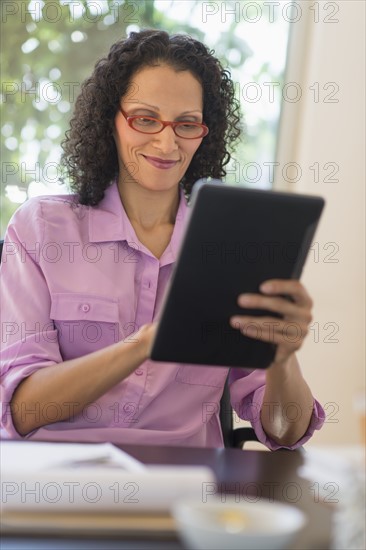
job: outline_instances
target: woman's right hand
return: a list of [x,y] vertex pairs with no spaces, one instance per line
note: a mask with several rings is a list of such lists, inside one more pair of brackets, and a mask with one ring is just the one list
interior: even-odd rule
[[146,360],[150,357],[155,336],[158,324],[155,321],[154,323],[144,324],[134,336],[133,338],[137,340],[141,340],[142,345],[144,346],[144,353]]

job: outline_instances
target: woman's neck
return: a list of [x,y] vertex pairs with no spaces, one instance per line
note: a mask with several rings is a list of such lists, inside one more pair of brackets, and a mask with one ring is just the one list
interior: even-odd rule
[[127,215],[133,225],[137,225],[145,230],[151,230],[159,226],[169,224],[174,224],[179,205],[180,197],[179,186],[166,191],[153,191],[143,188],[136,184],[129,184],[119,181],[118,186],[120,197]]

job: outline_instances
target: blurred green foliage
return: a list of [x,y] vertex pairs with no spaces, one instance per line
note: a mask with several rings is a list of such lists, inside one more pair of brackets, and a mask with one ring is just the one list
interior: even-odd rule
[[[5,186],[16,186],[17,192],[24,191],[24,197],[31,182],[43,182],[51,192],[64,192],[58,182],[58,163],[61,152],[60,144],[68,125],[81,82],[90,74],[97,59],[107,54],[112,43],[121,38],[135,28],[156,28],[174,32],[186,32],[203,41],[206,35],[201,28],[183,20],[178,21],[165,15],[170,11],[159,11],[154,0],[104,0],[100,1],[82,0],[78,1],[62,0],[53,1],[33,0],[5,1],[1,3],[1,29],[2,33],[1,64],[2,89],[1,98],[2,163],[1,198],[1,235],[3,235],[9,219],[21,201],[10,200],[5,191]],[[230,63],[230,67],[241,67],[252,53],[244,40],[235,33],[237,24],[235,20],[221,35],[214,49],[217,56],[222,59],[224,66],[228,67],[226,52],[236,52],[235,61]],[[262,120],[254,135],[248,135],[239,148],[235,157],[243,162],[257,158],[260,144],[273,148],[276,129]],[[193,11],[199,0],[186,2]],[[236,184],[237,174],[233,173],[227,181]],[[163,3],[168,8],[174,3],[167,0]],[[268,69],[264,65],[260,72]]]

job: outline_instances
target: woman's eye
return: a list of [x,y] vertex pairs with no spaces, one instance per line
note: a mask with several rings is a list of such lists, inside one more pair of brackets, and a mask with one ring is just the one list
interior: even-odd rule
[[158,121],[147,118],[140,117],[142,118],[136,118],[135,121],[138,125],[145,126],[151,126],[159,123],[158,122]]
[[199,127],[194,124],[187,122],[188,123],[180,124],[179,127],[182,130],[180,131],[188,132],[192,131],[196,132]]

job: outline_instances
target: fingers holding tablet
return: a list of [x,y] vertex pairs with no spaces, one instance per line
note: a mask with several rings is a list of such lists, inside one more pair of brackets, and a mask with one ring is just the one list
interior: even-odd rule
[[[235,315],[229,319],[231,327],[241,331],[244,336],[272,343],[278,346],[276,354],[275,361],[280,357],[282,361],[301,347],[308,332],[312,317],[311,311],[313,303],[311,298],[301,282],[292,280],[273,280],[262,284],[260,289],[267,294],[241,294],[238,298],[238,305],[244,308],[243,315]],[[277,314],[274,318],[267,315],[259,316],[251,316],[246,314],[246,308],[264,309],[266,313],[271,312]]]

